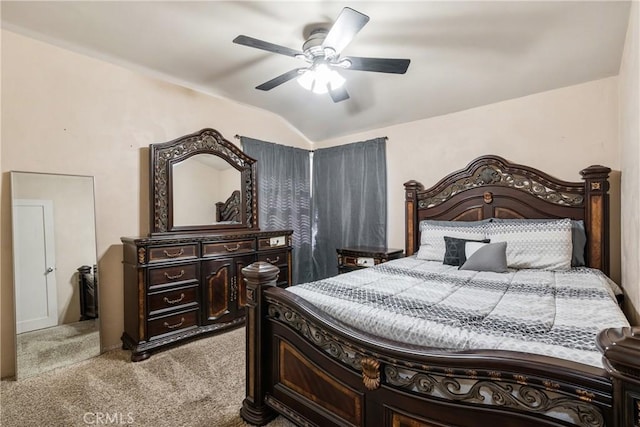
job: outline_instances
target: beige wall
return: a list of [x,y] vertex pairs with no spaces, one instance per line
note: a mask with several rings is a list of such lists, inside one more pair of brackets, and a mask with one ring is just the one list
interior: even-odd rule
[[634,324],[640,325],[640,269],[640,154],[640,70],[639,61],[640,43],[639,39],[640,29],[640,5],[636,0],[631,7],[629,23],[619,78],[619,131],[622,175],[621,179],[622,211],[622,283],[627,293],[627,310]]
[[101,285],[102,348],[117,348],[123,328],[123,295],[120,236],[145,235],[149,232],[148,207],[148,144],[167,141],[206,127],[213,127],[234,143],[239,142],[232,137],[239,134],[309,149],[309,143],[285,121],[270,113],[152,79],[122,68],[2,30],[2,101],[1,160],[2,176],[0,305],[1,309],[1,377],[12,375],[14,368],[14,328],[9,184],[8,171],[14,170],[95,176],[97,245]]
[[[589,165],[600,164],[613,168],[612,181],[613,193],[619,186],[620,168],[617,113],[618,104],[617,77],[605,79],[484,106],[456,113],[320,142],[314,145],[318,148],[384,136],[389,138],[387,143],[389,243],[391,247],[404,248],[404,198],[403,183],[415,179],[427,186],[433,185],[447,173],[463,168],[476,157],[487,154],[499,155],[511,161],[536,167],[564,180],[580,181],[579,171]],[[620,276],[620,259],[619,197],[612,197],[612,277],[619,282]]]

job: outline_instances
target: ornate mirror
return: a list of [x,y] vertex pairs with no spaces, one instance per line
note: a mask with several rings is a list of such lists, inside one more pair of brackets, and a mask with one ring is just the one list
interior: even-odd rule
[[180,232],[200,232],[250,228],[257,228],[257,202],[255,176],[256,161],[248,156],[214,129],[207,128],[195,133],[164,143],[150,144],[151,196],[151,235]]

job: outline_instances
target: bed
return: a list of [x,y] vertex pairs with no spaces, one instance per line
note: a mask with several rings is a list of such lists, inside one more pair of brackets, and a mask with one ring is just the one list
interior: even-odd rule
[[215,223],[240,223],[240,212],[242,211],[241,194],[239,190],[235,190],[227,200],[223,202],[215,202],[216,214]]
[[[278,270],[267,263],[256,263],[242,270],[247,284],[247,385],[241,415],[249,424],[264,425],[280,413],[299,425],[412,426],[640,426],[640,328],[629,327],[616,303],[621,291],[606,277],[609,271],[609,168],[594,165],[581,171],[582,182],[564,182],[531,167],[514,164],[496,156],[482,156],[427,189],[414,180],[405,184],[406,257],[374,268],[284,290],[274,286]],[[429,258],[430,240],[441,227],[474,226],[470,237],[480,228],[493,239],[480,239],[479,247],[503,249],[512,265],[520,255],[512,241],[502,245],[500,232],[528,229],[557,230],[565,236],[581,223],[586,236],[581,267],[575,267],[575,234],[569,234],[569,255],[563,245],[561,267],[538,268],[525,263],[501,273],[461,269]],[[390,309],[381,310],[380,300],[394,301]],[[557,262],[555,255],[531,262]],[[462,345],[450,338],[465,335]],[[382,288],[369,288],[372,282],[382,282]],[[445,306],[434,306],[434,300],[446,300]]]

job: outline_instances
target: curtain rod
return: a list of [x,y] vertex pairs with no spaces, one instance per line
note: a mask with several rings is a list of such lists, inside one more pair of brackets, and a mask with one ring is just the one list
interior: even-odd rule
[[[235,135],[234,136],[235,139],[240,139],[242,136],[238,134],[237,134]],[[385,137],[378,137],[380,138],[384,138],[386,140],[390,139],[389,138],[388,136],[383,136]],[[313,151],[315,150],[311,150],[309,151]]]

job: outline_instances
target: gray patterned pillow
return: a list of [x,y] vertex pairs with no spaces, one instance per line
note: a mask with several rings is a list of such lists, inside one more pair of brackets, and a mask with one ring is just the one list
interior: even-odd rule
[[[587,240],[586,232],[583,220],[571,220],[572,228],[572,259],[571,263],[572,267],[586,266],[585,257],[585,248]],[[490,222],[503,223],[546,222],[555,221],[558,219],[514,219],[492,218]]]
[[508,222],[504,223],[492,222],[487,227],[487,236],[493,243],[500,242],[507,242],[506,251],[507,265],[512,268],[525,268],[555,270],[567,270],[571,268],[572,251],[571,228],[571,219],[562,219],[557,221],[539,222]]
[[461,239],[448,236],[444,236],[445,246],[445,252],[443,262],[443,264],[457,266],[461,266],[467,260],[466,253],[466,242],[490,243],[489,239],[475,240]]
[[506,254],[507,242],[500,242],[498,243],[490,243],[482,246],[474,252],[470,256],[463,265],[460,266],[460,270],[486,271],[500,273],[508,272]]
[[445,253],[445,245],[444,238],[445,236],[465,239],[470,240],[481,240],[485,238],[485,232],[486,228],[490,223],[485,221],[463,222],[454,221],[448,222],[436,221],[438,222],[424,221],[420,221],[421,242],[419,250],[416,256],[418,259],[438,261],[443,262]]

